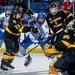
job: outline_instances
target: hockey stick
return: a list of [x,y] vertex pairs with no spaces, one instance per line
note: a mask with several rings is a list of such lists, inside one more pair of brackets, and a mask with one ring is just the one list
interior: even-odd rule
[[39,46],[41,45],[39,44],[37,45],[26,53],[25,55],[26,55]]
[[37,45],[33,48],[30,50],[24,55],[15,54],[15,56],[20,57],[24,57],[25,56],[33,50],[39,46],[41,45],[39,44]]

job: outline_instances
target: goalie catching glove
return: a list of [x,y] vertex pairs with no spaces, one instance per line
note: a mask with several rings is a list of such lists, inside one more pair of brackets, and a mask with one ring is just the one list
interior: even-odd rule
[[45,56],[49,57],[53,57],[51,56],[56,55],[57,58],[59,58],[63,55],[61,53],[54,48],[54,46],[49,46],[51,45],[47,44],[44,46],[44,52]]

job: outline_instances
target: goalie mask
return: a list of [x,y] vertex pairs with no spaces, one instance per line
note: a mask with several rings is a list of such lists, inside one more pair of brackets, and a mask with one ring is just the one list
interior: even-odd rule
[[49,7],[50,12],[52,15],[56,15],[58,12],[58,7],[57,3],[54,2],[50,4]]

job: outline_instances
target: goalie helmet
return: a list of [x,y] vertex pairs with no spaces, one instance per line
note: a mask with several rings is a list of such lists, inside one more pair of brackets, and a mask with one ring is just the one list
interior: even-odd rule
[[56,15],[58,12],[58,6],[56,2],[54,2],[50,4],[49,7],[50,12],[52,15]]

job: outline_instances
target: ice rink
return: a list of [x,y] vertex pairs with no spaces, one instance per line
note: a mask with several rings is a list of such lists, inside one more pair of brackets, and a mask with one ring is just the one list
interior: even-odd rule
[[[48,58],[43,55],[45,54],[41,53],[31,53],[31,56],[33,60],[31,64],[27,67],[24,66],[25,58],[26,57],[18,58],[20,57],[16,57],[12,64],[14,67],[15,65],[15,69],[8,72],[2,72],[0,69],[0,75],[48,75],[49,69],[50,60],[48,60]],[[2,53],[0,53],[0,62],[2,58]]]

